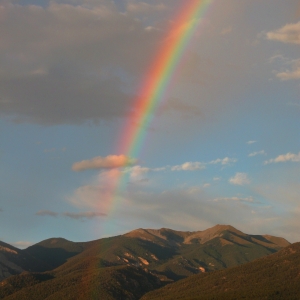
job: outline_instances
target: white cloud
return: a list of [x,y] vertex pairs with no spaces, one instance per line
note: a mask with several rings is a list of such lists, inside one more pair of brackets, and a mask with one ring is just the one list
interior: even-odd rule
[[209,183],[205,183],[203,186],[203,188],[207,188],[211,186],[211,184]]
[[249,157],[253,157],[259,155],[266,155],[266,152],[264,150],[260,150],[262,151],[253,152],[248,155]]
[[199,162],[186,162],[181,165],[177,165],[172,167],[171,170],[174,171],[192,171],[205,169],[205,167],[203,163]]
[[123,167],[129,166],[135,164],[137,161],[124,155],[109,155],[105,157],[98,156],[89,160],[84,160],[73,164],[72,169],[74,171],[81,171],[89,169],[109,169]]
[[217,159],[209,162],[209,164],[217,164],[226,165],[237,162],[237,159],[233,158],[226,157],[222,159]]
[[154,168],[143,167],[139,165],[137,165],[129,168],[127,168],[123,171],[130,174],[130,179],[134,180],[132,181],[139,180],[144,180],[143,176],[150,172],[161,172],[166,170],[166,167]]
[[252,144],[258,142],[254,140],[251,140],[246,143],[248,144]]
[[268,32],[266,35],[268,40],[274,40],[279,41],[285,43],[300,44],[300,22],[292,24],[287,24],[281,28],[277,30]]
[[236,173],[235,176],[231,177],[229,180],[230,183],[236,185],[245,185],[250,183],[250,179],[249,181],[248,176],[246,173]]
[[300,152],[297,154],[289,153],[280,155],[277,157],[276,158],[265,161],[264,164],[276,163],[283,162],[291,161],[292,162],[300,162]]

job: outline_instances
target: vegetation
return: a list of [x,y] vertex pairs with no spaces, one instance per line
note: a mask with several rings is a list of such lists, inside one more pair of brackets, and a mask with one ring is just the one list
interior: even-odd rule
[[[0,283],[0,299],[124,299],[138,299],[148,292],[175,281],[197,274],[184,280],[189,280],[180,289],[187,287],[186,292],[180,294],[176,288],[167,290],[175,285],[168,285],[152,296],[158,299],[180,299],[183,294],[194,297],[198,292],[194,293],[192,288],[194,284],[198,285],[198,277],[207,282],[201,295],[206,295],[203,291],[207,290],[207,296],[211,293],[211,289],[217,292],[218,286],[222,286],[224,280],[220,278],[210,287],[210,276],[216,273],[211,271],[233,267],[273,253],[289,243],[283,239],[269,236],[253,236],[245,234],[230,226],[218,225],[207,230],[199,232],[181,232],[168,229],[152,230],[139,229],[124,235],[83,243],[75,243],[59,238],[45,240],[24,250],[17,249],[14,254],[18,259],[23,256],[32,259],[34,267],[37,262],[41,262],[42,273],[35,272],[35,268],[29,264],[27,268],[34,272],[26,272],[8,278]],[[165,298],[165,294],[160,298],[160,292],[174,295],[170,298]],[[236,290],[225,287],[228,296]],[[219,296],[223,294],[224,290],[221,290]],[[240,283],[237,279],[237,287]]]
[[300,273],[300,243],[296,243],[288,247],[277,253],[234,268],[198,275],[194,275],[154,291],[150,292],[140,299],[145,300],[156,300],[161,299],[166,300],[181,299],[181,300],[204,299],[208,300],[219,299],[300,299],[300,287],[299,283]]

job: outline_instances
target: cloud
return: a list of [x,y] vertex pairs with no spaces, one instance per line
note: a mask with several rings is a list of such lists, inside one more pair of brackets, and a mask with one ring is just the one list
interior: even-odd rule
[[77,220],[90,219],[96,218],[98,217],[102,217],[106,216],[106,214],[98,212],[86,211],[88,212],[75,213],[67,212],[63,213],[63,216],[73,219]]
[[192,171],[205,169],[205,166],[200,162],[186,162],[181,165],[177,165],[172,167],[171,170],[174,171]]
[[258,141],[252,140],[248,141],[247,144],[249,144],[249,145],[257,142]]
[[46,216],[57,217],[58,215],[58,213],[48,210],[41,210],[35,213],[37,214],[34,215],[42,216]]
[[259,155],[266,155],[266,152],[264,150],[260,150],[262,151],[253,152],[248,155],[248,157],[253,157]]
[[287,24],[281,28],[277,30],[268,32],[266,35],[268,40],[272,40],[279,41],[285,43],[300,44],[300,22],[293,24]]
[[245,185],[250,183],[250,179],[249,181],[248,177],[246,173],[236,173],[235,176],[231,177],[229,180],[230,183],[236,185]]
[[290,63],[292,63],[292,70],[286,70],[282,72],[279,72],[275,75],[279,78],[284,81],[289,80],[291,80],[300,79],[300,59],[296,60],[294,60]]
[[264,164],[276,163],[283,162],[289,162],[287,161],[296,162],[300,162],[300,152],[297,154],[289,153],[280,155],[277,157],[276,158],[265,161]]
[[[88,121],[97,123],[102,120],[110,120],[127,116],[130,111],[130,102],[133,96],[128,81],[140,77],[141,73],[149,63],[155,49],[161,39],[162,33],[156,30],[145,30],[143,23],[133,15],[119,12],[112,1],[107,0],[88,2],[81,0],[62,3],[50,1],[48,6],[28,5],[15,4],[10,1],[1,2],[1,14],[9,17],[1,19],[1,26],[0,31],[1,39],[0,46],[2,50],[0,54],[1,65],[0,70],[0,106],[1,116],[6,116],[17,122],[28,122],[48,125],[59,124],[79,124]],[[126,80],[119,73],[126,74]]]
[[124,167],[129,166],[134,164],[138,161],[136,160],[128,157],[124,155],[109,155],[105,157],[98,156],[89,160],[84,160],[73,164],[72,169],[74,171],[82,171],[90,169],[108,169]]
[[222,197],[216,198],[213,200],[214,202],[225,201],[232,201],[247,202],[254,203],[255,201],[252,196],[244,198],[238,197]]
[[101,173],[96,177],[94,181],[89,184],[78,187],[71,195],[66,197],[66,200],[73,205],[80,208],[89,208],[95,210],[101,210],[104,214],[109,210],[110,206],[117,196],[116,191],[120,179],[123,174],[119,169],[110,169],[112,170],[105,171]]
[[222,159],[217,159],[209,162],[209,164],[217,164],[226,165],[237,162],[237,159],[233,158],[226,157]]
[[203,186],[203,188],[207,188],[211,186],[211,184],[209,183],[205,183]]
[[21,249],[24,249],[32,245],[33,245],[33,243],[28,241],[19,241],[11,243],[11,245]]

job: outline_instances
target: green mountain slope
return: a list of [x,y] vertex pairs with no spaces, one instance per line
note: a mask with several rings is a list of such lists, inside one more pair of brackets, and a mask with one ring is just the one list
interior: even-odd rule
[[300,299],[300,243],[295,243],[274,254],[237,267],[232,268],[199,275],[195,275],[146,294],[140,299],[147,300],[156,300],[160,299],[167,300],[184,299],[188,300],[197,299],[256,299]]
[[[248,235],[228,225],[217,225],[204,231],[184,232],[163,228],[158,230],[148,229],[138,229],[123,235],[98,240],[84,243],[77,243],[59,238],[45,240],[24,250],[17,250],[24,255],[29,256],[42,263],[44,273],[24,273],[10,277],[0,283],[0,298],[15,299],[51,299],[52,295],[58,299],[78,299],[90,293],[105,295],[105,299],[116,297],[111,299],[124,299],[118,297],[125,291],[129,295],[126,299],[137,299],[147,292],[160,286],[186,277],[194,274],[205,273],[239,265],[276,252],[284,246],[290,244],[282,238],[258,235]],[[79,286],[82,291],[90,292],[78,292]]]

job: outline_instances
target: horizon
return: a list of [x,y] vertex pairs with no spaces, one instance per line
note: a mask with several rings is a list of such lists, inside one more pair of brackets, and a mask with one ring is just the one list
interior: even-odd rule
[[[72,241],[92,240],[123,234],[137,228],[173,228],[180,231],[203,230],[217,224],[228,224],[244,232],[282,237],[292,243],[299,241],[300,196],[300,60],[299,53],[300,41],[299,0],[280,0],[266,1],[228,0],[225,7],[220,1],[189,1],[197,8],[207,5],[199,14],[186,13],[186,19],[179,20],[178,14],[183,4],[182,0],[74,0],[21,0],[17,1],[0,1],[1,26],[0,57],[3,63],[0,67],[0,185],[1,196],[0,209],[1,240],[17,247],[25,247],[54,236],[63,236]],[[149,78],[154,88],[147,90],[148,100],[157,92],[157,98],[148,102],[148,106],[137,105]],[[167,67],[180,44],[190,34],[190,38],[167,75]],[[161,49],[167,49],[164,64],[159,65]],[[139,137],[144,141],[133,151]]]

